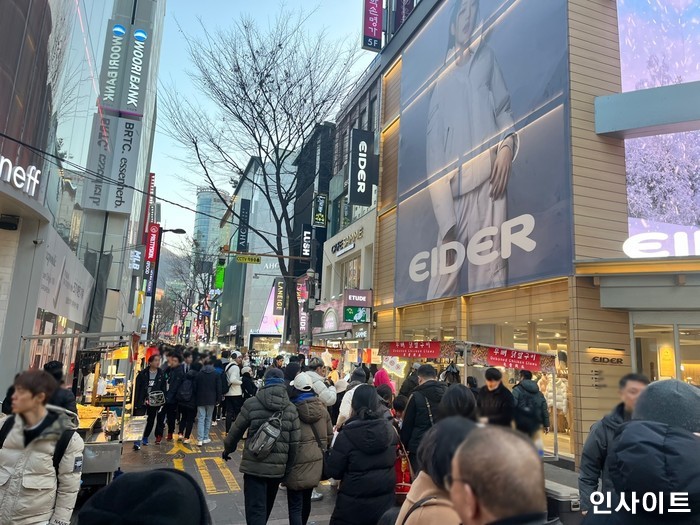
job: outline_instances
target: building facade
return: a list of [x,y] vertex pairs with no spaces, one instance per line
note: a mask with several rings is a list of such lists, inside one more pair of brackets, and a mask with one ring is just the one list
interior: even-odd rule
[[[143,192],[149,168],[152,137],[155,124],[155,95],[160,38],[165,2],[152,0],[127,0],[74,2],[37,0],[32,2],[10,1],[3,6],[0,37],[0,90],[4,95],[0,104],[0,276],[0,361],[0,388],[6,388],[19,368],[39,366],[49,359],[62,359],[68,370],[78,348],[74,341],[43,340],[21,350],[21,336],[66,334],[90,331],[138,331],[140,324],[137,296],[141,278],[130,269],[132,250],[142,243]],[[137,63],[140,67],[135,89],[124,83],[126,71]]]
[[213,254],[218,252],[219,247],[228,244],[232,231],[230,223],[226,223],[223,227],[220,227],[220,218],[227,212],[227,203],[230,199],[230,195],[225,192],[217,192],[210,188],[200,186],[197,190],[196,212],[194,228],[194,238],[199,248]]
[[[694,384],[700,383],[700,301],[697,289],[700,277],[697,169],[691,167],[697,141],[695,116],[662,108],[658,100],[671,88],[688,109],[697,72],[690,66],[700,47],[687,28],[698,18],[690,5],[673,5],[664,13],[644,2],[592,2],[577,0],[530,3],[516,1],[422,0],[386,44],[347,107],[372,94],[380,82],[379,135],[380,172],[373,273],[374,311],[373,348],[390,341],[468,341],[554,355],[556,376],[537,375],[559,432],[545,444],[565,457],[578,458],[590,426],[617,403],[617,382],[623,374],[639,370],[655,380],[673,377]],[[644,121],[646,104],[658,104],[657,122]],[[356,126],[338,124],[339,138]],[[342,162],[347,146],[341,138],[337,150]],[[468,365],[463,374],[479,375],[483,370]],[[506,370],[506,382],[516,382],[516,370]],[[682,51],[672,43],[679,39],[689,42]],[[646,56],[640,49],[659,49]]]

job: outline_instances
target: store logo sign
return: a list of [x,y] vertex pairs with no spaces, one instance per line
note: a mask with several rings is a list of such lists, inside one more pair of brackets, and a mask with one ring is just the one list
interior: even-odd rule
[[364,231],[362,227],[360,229],[344,238],[340,241],[331,247],[331,252],[337,256],[339,256],[346,252],[355,247],[355,241],[362,239]]
[[0,179],[16,188],[25,192],[31,197],[34,197],[40,182],[41,171],[34,165],[24,168],[20,166],[15,166],[10,159],[0,155]]
[[306,258],[310,258],[312,254],[312,229],[311,225],[305,224],[302,227],[301,255],[301,256]]
[[[623,250],[626,255],[631,258],[659,258],[675,256],[700,256],[700,230],[693,232],[678,231],[674,233],[654,232],[646,232],[637,234],[632,236],[625,241],[623,245]],[[691,250],[691,238],[693,246]]]
[[[533,252],[537,245],[529,236],[535,229],[535,220],[532,215],[526,214],[504,222],[500,228],[501,239],[500,252],[494,244],[493,237],[499,233],[499,228],[495,226],[485,228],[475,233],[466,246],[460,242],[456,241],[445,243],[429,251],[420,252],[414,256],[409,265],[409,276],[415,282],[421,282],[432,276],[434,277],[451,274],[459,271],[466,260],[477,266],[491,263],[499,257],[505,260],[511,257],[513,246],[517,246],[526,252]],[[453,262],[448,262],[448,255],[451,251],[454,255]]]

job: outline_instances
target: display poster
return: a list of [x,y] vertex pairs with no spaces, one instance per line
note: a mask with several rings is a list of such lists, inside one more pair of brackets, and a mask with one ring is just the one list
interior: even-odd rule
[[249,246],[249,229],[250,207],[251,203],[249,199],[240,199],[239,220],[239,224],[237,240],[237,246],[236,251],[245,253],[248,252]]
[[440,356],[441,345],[439,341],[409,341],[407,342],[391,342],[389,345],[389,355],[406,358],[439,358]]
[[283,329],[284,321],[284,316],[280,314],[275,314],[276,294],[276,288],[273,286],[270,291],[266,307],[261,320],[257,333],[264,334],[281,334]]
[[[700,161],[700,130],[624,140],[627,184],[629,238],[622,248],[630,258],[687,256],[700,255],[700,180],[697,172]],[[675,1],[626,0],[617,2],[622,80],[622,88],[625,92],[696,81],[700,80],[700,3],[682,0]]]
[[327,224],[328,196],[328,195],[323,193],[315,194],[314,201],[313,226],[318,227],[325,228]]
[[368,323],[371,318],[371,308],[352,306],[347,306],[343,308],[344,316],[344,322],[359,323]]
[[69,320],[83,326],[87,325],[90,302],[95,281],[87,270],[54,229],[48,228],[44,239],[45,251],[45,256],[38,299],[38,308],[45,310],[59,316],[65,317]]
[[363,0],[363,33],[362,48],[371,51],[380,51],[382,46],[383,14],[383,4],[382,0]]
[[404,52],[402,59],[395,292],[395,305],[445,298],[572,273],[571,201],[568,108],[567,1],[561,0],[542,2],[519,2],[488,0],[447,0],[441,4]]
[[378,183],[378,164],[374,150],[374,132],[352,129],[350,135],[348,196],[350,205],[372,206],[373,186]]

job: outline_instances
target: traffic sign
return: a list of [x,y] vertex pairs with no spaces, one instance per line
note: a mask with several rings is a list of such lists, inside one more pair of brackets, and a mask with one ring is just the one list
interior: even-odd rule
[[246,264],[260,264],[261,262],[261,256],[247,255],[237,255],[235,260],[239,263]]

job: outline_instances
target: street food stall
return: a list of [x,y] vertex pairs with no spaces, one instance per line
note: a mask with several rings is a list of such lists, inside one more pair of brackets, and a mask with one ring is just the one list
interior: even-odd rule
[[[134,366],[142,348],[139,344],[140,334],[128,332],[95,333],[40,335],[23,336],[21,340],[21,349],[16,368],[18,372],[31,368],[41,368],[47,361],[62,360],[66,371],[66,384],[72,385],[72,390],[76,397],[79,423],[77,431],[85,443],[82,477],[82,486],[101,486],[109,483],[120,466],[121,457],[126,428],[128,423],[127,402],[129,398],[134,377]],[[46,340],[70,340],[71,344],[76,343],[77,351],[70,355],[47,352]]]

